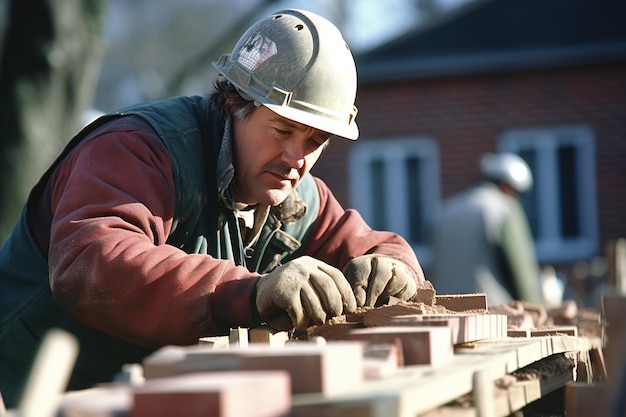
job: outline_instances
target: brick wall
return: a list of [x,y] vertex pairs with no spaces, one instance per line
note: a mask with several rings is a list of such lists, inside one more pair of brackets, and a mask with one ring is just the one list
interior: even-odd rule
[[[626,64],[518,72],[466,77],[432,79],[360,85],[357,100],[359,111],[357,119],[361,132],[360,141],[397,136],[427,136],[435,139],[439,144],[442,198],[471,184],[479,176],[477,164],[479,156],[486,151],[493,151],[499,135],[508,129],[584,124],[591,128],[595,138],[597,191],[600,239],[604,241],[626,236]],[[342,204],[348,207],[347,170],[346,156],[352,142],[345,140],[335,140],[319,161],[313,172],[327,181]]]

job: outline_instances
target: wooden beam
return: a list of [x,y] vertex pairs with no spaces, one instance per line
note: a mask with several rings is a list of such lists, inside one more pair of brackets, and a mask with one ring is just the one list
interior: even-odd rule
[[[600,341],[562,335],[531,338],[523,338],[492,342],[486,341],[473,343],[472,347],[456,352],[451,362],[437,367],[409,366],[400,369],[393,376],[379,380],[369,380],[359,388],[340,395],[326,396],[311,394],[293,396],[293,417],[310,416],[306,410],[313,406],[320,415],[338,416],[342,415],[351,416],[360,412],[363,416],[376,417],[414,417],[440,407],[464,395],[471,393],[473,373],[477,370],[485,370],[494,379],[510,373],[517,369],[556,353],[555,348],[570,351],[588,351]],[[560,342],[553,343],[553,339],[560,339]]]
[[606,384],[600,384],[592,385],[584,383],[573,382],[566,385],[564,392],[564,411],[568,417],[587,417],[610,416],[610,407],[611,403],[610,390]]
[[622,238],[617,240],[609,241],[605,246],[605,257],[607,261],[608,270],[607,271],[607,281],[609,285],[617,294],[626,295],[626,239]]

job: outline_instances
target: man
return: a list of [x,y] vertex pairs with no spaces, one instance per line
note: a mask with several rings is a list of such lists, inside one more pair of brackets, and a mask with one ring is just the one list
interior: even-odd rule
[[486,180],[448,199],[444,205],[434,237],[434,254],[430,278],[438,293],[486,293],[489,304],[505,304],[512,300],[519,300],[540,303],[542,299],[540,286],[539,269],[535,256],[532,238],[527,219],[519,200],[519,195],[532,187],[532,174],[526,162],[517,155],[508,153],[496,154],[488,153],[481,158],[481,170]]
[[244,33],[232,51],[213,64],[221,74],[211,97],[177,97],[124,109],[98,119],[75,137],[32,191],[20,221],[0,252],[0,368],[0,389],[9,407],[15,404],[32,358],[45,332],[56,326],[77,335],[81,349],[68,389],[78,389],[111,379],[124,363],[137,362],[156,349],[169,344],[194,344],[202,336],[227,334],[229,328],[268,325],[278,330],[303,329],[361,306],[374,306],[393,296],[409,300],[424,277],[416,256],[406,241],[396,234],[371,230],[356,211],[343,209],[323,181],[308,174],[333,135],[350,139],[359,137],[355,119],[356,71],[353,58],[339,31],[328,20],[307,11],[284,10],[254,24]]

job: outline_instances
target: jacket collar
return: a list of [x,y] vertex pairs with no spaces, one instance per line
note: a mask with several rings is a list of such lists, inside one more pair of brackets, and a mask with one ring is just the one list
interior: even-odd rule
[[217,189],[219,198],[226,208],[231,210],[235,210],[235,207],[233,199],[228,189],[234,177],[234,171],[232,145],[232,119],[229,115],[225,121],[224,132],[219,151],[217,161],[217,165],[216,169],[217,175]]

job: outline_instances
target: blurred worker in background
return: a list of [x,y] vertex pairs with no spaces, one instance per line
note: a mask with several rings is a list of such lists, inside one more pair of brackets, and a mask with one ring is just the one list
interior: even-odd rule
[[77,335],[81,350],[68,387],[73,390],[109,380],[126,364],[137,362],[161,346],[195,344],[203,336],[228,334],[230,328],[268,325],[277,330],[304,329],[361,306],[374,306],[393,296],[409,300],[425,277],[410,245],[395,233],[372,230],[356,211],[343,209],[323,181],[308,173],[334,136],[355,140],[358,136],[355,101],[357,78],[353,56],[337,28],[322,17],[306,11],[283,10],[250,26],[232,50],[213,65],[221,72],[209,97],[177,97],[131,107],[100,117],[78,134],[32,190],[19,222],[0,251],[0,389],[9,408],[15,404],[40,340],[49,329],[57,327]]
[[449,198],[445,203],[440,215],[439,223],[434,232],[434,256],[429,278],[439,294],[469,293],[486,293],[489,304],[505,304],[513,300],[541,303],[542,297],[539,267],[535,256],[533,241],[527,218],[519,201],[519,194],[531,189],[533,181],[532,174],[526,162],[517,155],[508,153],[496,154],[489,153],[482,157],[480,167],[485,179],[471,188]]

